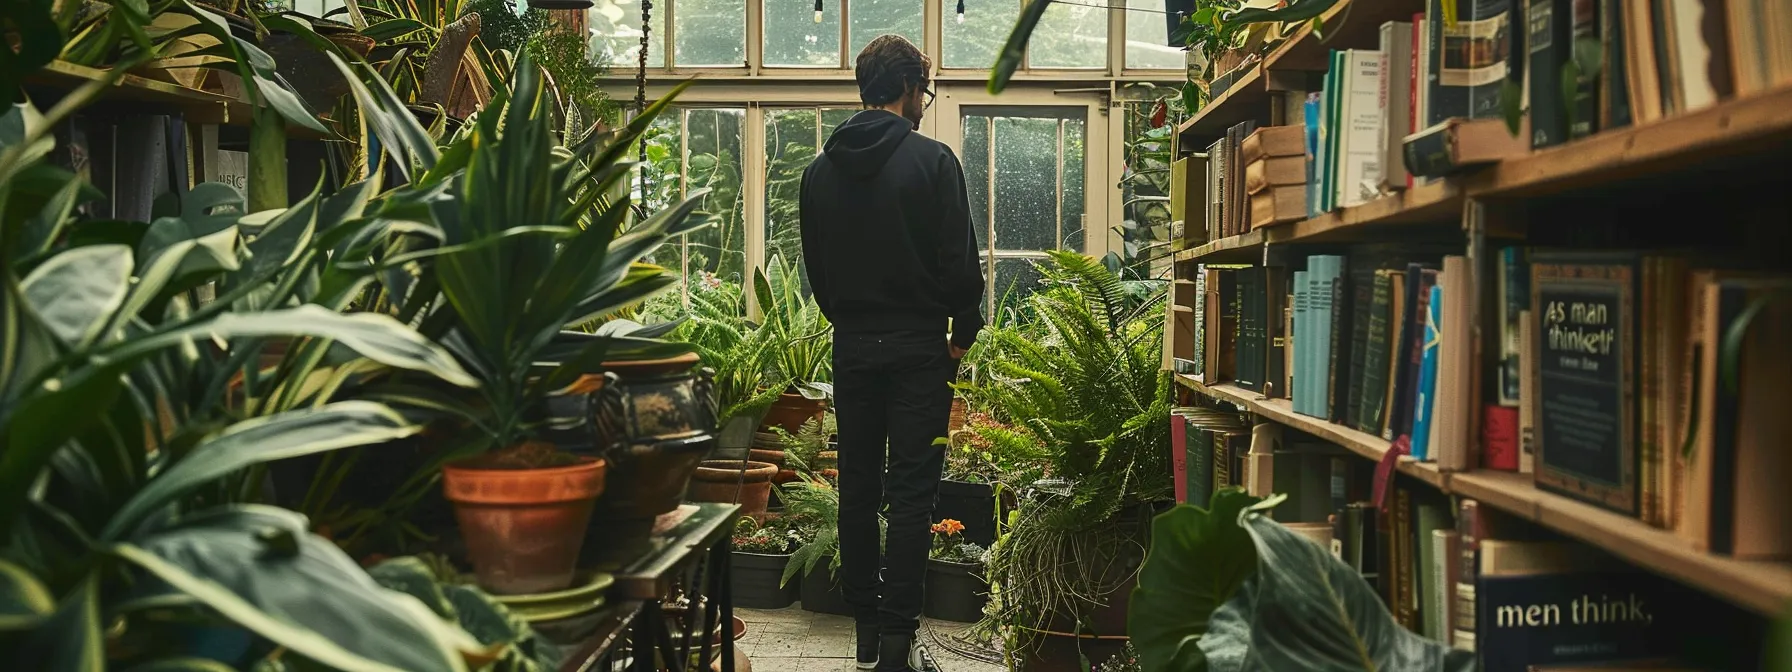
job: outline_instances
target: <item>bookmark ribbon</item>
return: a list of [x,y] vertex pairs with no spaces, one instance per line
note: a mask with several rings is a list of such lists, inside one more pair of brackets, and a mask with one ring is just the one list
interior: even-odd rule
[[1390,446],[1378,463],[1373,482],[1373,503],[1377,510],[1385,514],[1388,509],[1389,495],[1393,482],[1394,470],[1400,458],[1410,454],[1410,435],[1400,435]]

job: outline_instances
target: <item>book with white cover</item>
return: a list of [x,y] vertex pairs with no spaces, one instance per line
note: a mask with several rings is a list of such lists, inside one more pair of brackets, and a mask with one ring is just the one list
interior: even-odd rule
[[1341,130],[1336,202],[1343,207],[1358,205],[1379,196],[1383,158],[1381,137],[1383,112],[1380,91],[1381,73],[1385,63],[1384,53],[1372,50],[1348,50],[1344,59],[1342,107],[1340,117]]

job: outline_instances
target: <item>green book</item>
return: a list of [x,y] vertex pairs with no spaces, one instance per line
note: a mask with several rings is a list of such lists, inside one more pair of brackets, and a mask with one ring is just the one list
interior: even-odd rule
[[1346,52],[1333,50],[1331,54],[1331,66],[1327,76],[1325,115],[1323,131],[1327,136],[1321,139],[1326,144],[1324,170],[1321,188],[1322,214],[1333,210],[1337,207],[1336,190],[1338,175],[1338,167],[1342,159],[1339,153],[1342,138],[1348,130],[1341,127],[1341,111],[1346,78]]
[[1454,525],[1447,504],[1429,501],[1416,505],[1417,521],[1413,531],[1415,535],[1414,544],[1418,551],[1414,560],[1417,564],[1411,575],[1421,584],[1418,591],[1414,591],[1418,604],[1414,606],[1420,616],[1422,627],[1421,634],[1436,641],[1447,641],[1448,633],[1445,615],[1433,606],[1439,603],[1439,590],[1454,590],[1454,586],[1445,587],[1435,578],[1439,575],[1432,570],[1435,564],[1449,560],[1437,557],[1434,539],[1434,531],[1453,529]]
[[1363,369],[1356,424],[1359,431],[1380,435],[1385,411],[1390,330],[1389,319],[1393,270],[1381,269],[1375,273],[1366,330],[1366,347],[1363,353]]

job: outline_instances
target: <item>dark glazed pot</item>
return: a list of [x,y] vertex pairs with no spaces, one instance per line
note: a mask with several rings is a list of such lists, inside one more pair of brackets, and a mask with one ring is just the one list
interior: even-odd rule
[[800,582],[793,582],[787,585],[780,585],[784,571],[791,558],[790,554],[765,554],[734,551],[730,560],[733,604],[737,607],[756,609],[781,609],[789,606],[798,600]]
[[700,360],[694,352],[663,359],[623,362],[605,362],[604,367],[613,377],[612,381],[597,392],[593,412],[597,435],[604,446],[612,448],[624,443],[654,443],[700,435],[709,435],[715,433],[715,403],[708,373],[696,370]]
[[996,500],[993,488],[990,484],[947,480],[941,480],[934,515],[934,521],[950,518],[957,520],[964,524],[963,536],[965,541],[987,547],[994,543],[996,528]]
[[818,613],[847,616],[853,615],[853,610],[845,600],[840,582],[829,568],[832,562],[832,555],[821,558],[810,572],[800,577],[800,590],[801,606],[803,610]]
[[644,444],[630,444],[610,450],[610,485],[592,515],[580,561],[580,567],[612,569],[644,554],[656,517],[678,508],[694,470],[713,445],[715,439],[703,433],[692,437]]

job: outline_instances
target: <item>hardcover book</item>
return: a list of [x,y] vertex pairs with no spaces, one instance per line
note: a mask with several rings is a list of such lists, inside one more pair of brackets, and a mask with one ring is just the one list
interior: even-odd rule
[[1527,0],[1527,85],[1530,104],[1531,144],[1533,148],[1542,148],[1562,143],[1569,138],[1571,117],[1577,112],[1574,99],[1566,94],[1579,91],[1573,84],[1563,82],[1564,68],[1573,53],[1574,0]]
[[1381,268],[1375,272],[1365,331],[1365,344],[1362,359],[1362,380],[1359,391],[1355,426],[1358,430],[1377,435],[1381,435],[1388,375],[1389,313],[1391,305],[1392,279],[1396,271]]
[[1638,511],[1637,452],[1635,408],[1635,304],[1640,278],[1640,257],[1633,253],[1538,252],[1532,258],[1532,310],[1538,317],[1538,358],[1534,366],[1538,392],[1535,478],[1539,487],[1635,516]]
[[1438,348],[1441,342],[1443,287],[1441,282],[1431,287],[1426,310],[1427,315],[1418,383],[1415,389],[1413,419],[1410,444],[1412,458],[1423,462],[1431,458],[1429,452],[1432,435],[1432,425],[1435,406],[1435,394],[1439,359]]
[[1676,592],[1662,578],[1639,571],[1605,567],[1592,549],[1574,542],[1510,542],[1483,539],[1476,593],[1477,648],[1484,672],[1524,672],[1534,665],[1653,658],[1672,653],[1679,636]]

